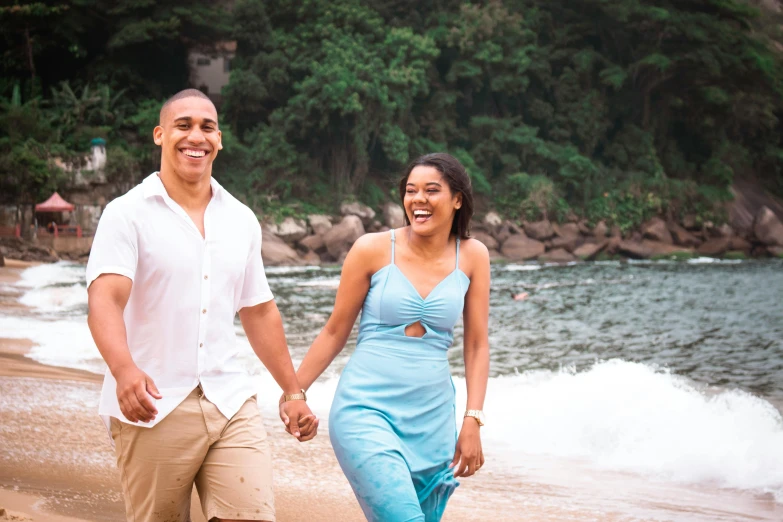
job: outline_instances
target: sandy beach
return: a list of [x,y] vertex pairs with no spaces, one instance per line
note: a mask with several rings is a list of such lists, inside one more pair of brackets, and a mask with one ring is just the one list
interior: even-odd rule
[[[107,434],[97,414],[97,404],[102,376],[91,372],[41,364],[25,355],[35,346],[30,340],[5,337],[0,334],[0,473],[0,509],[5,510],[5,519],[60,522],[115,521],[124,519],[124,510],[114,458]],[[324,425],[315,441],[302,445],[283,432],[278,419],[264,418],[276,459],[274,470],[277,520],[281,522],[316,521],[363,521],[362,513],[333,455]],[[480,520],[630,520],[623,517],[576,508],[571,511],[540,499],[559,499],[563,493],[534,484],[518,484],[492,472],[490,463],[476,478],[464,480],[450,503],[445,521]],[[9,260],[6,267],[0,269],[0,314],[24,314],[25,306],[17,302],[20,292],[12,285],[31,264]],[[192,516],[194,522],[203,521],[194,489]]]

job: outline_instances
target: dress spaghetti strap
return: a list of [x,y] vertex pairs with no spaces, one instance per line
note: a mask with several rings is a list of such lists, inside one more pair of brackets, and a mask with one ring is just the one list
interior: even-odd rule
[[459,267],[459,254],[460,240],[458,237],[456,240],[456,264],[455,269],[456,271]]
[[391,228],[391,264],[394,265],[395,253],[395,242],[396,244],[395,235],[395,230]]

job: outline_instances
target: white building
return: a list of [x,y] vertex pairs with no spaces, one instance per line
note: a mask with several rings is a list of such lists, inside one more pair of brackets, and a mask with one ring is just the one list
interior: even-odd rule
[[206,94],[218,104],[221,100],[221,89],[228,84],[232,61],[236,53],[236,41],[220,42],[210,49],[202,48],[190,50],[188,61],[190,72],[190,82],[191,86],[200,90]]

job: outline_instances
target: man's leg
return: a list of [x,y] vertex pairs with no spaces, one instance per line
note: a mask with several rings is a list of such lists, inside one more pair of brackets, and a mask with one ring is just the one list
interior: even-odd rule
[[247,401],[232,419],[227,421],[212,403],[202,398],[202,407],[209,431],[214,434],[219,432],[219,438],[210,447],[195,481],[206,517],[211,521],[218,519],[226,522],[234,520],[275,522],[275,515],[272,482],[272,466],[270,450],[266,433],[254,396]]
[[199,402],[199,389],[197,388],[172,412],[158,424],[152,428],[137,427],[112,419],[111,430],[116,448],[117,461],[120,472],[128,522],[190,522],[190,498],[195,477],[208,450],[209,441]]

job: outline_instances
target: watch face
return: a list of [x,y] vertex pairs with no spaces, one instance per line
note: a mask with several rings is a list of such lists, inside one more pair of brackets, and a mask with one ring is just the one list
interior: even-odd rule
[[483,411],[479,411],[478,413],[479,419],[480,420],[482,425],[486,424],[486,418]]

